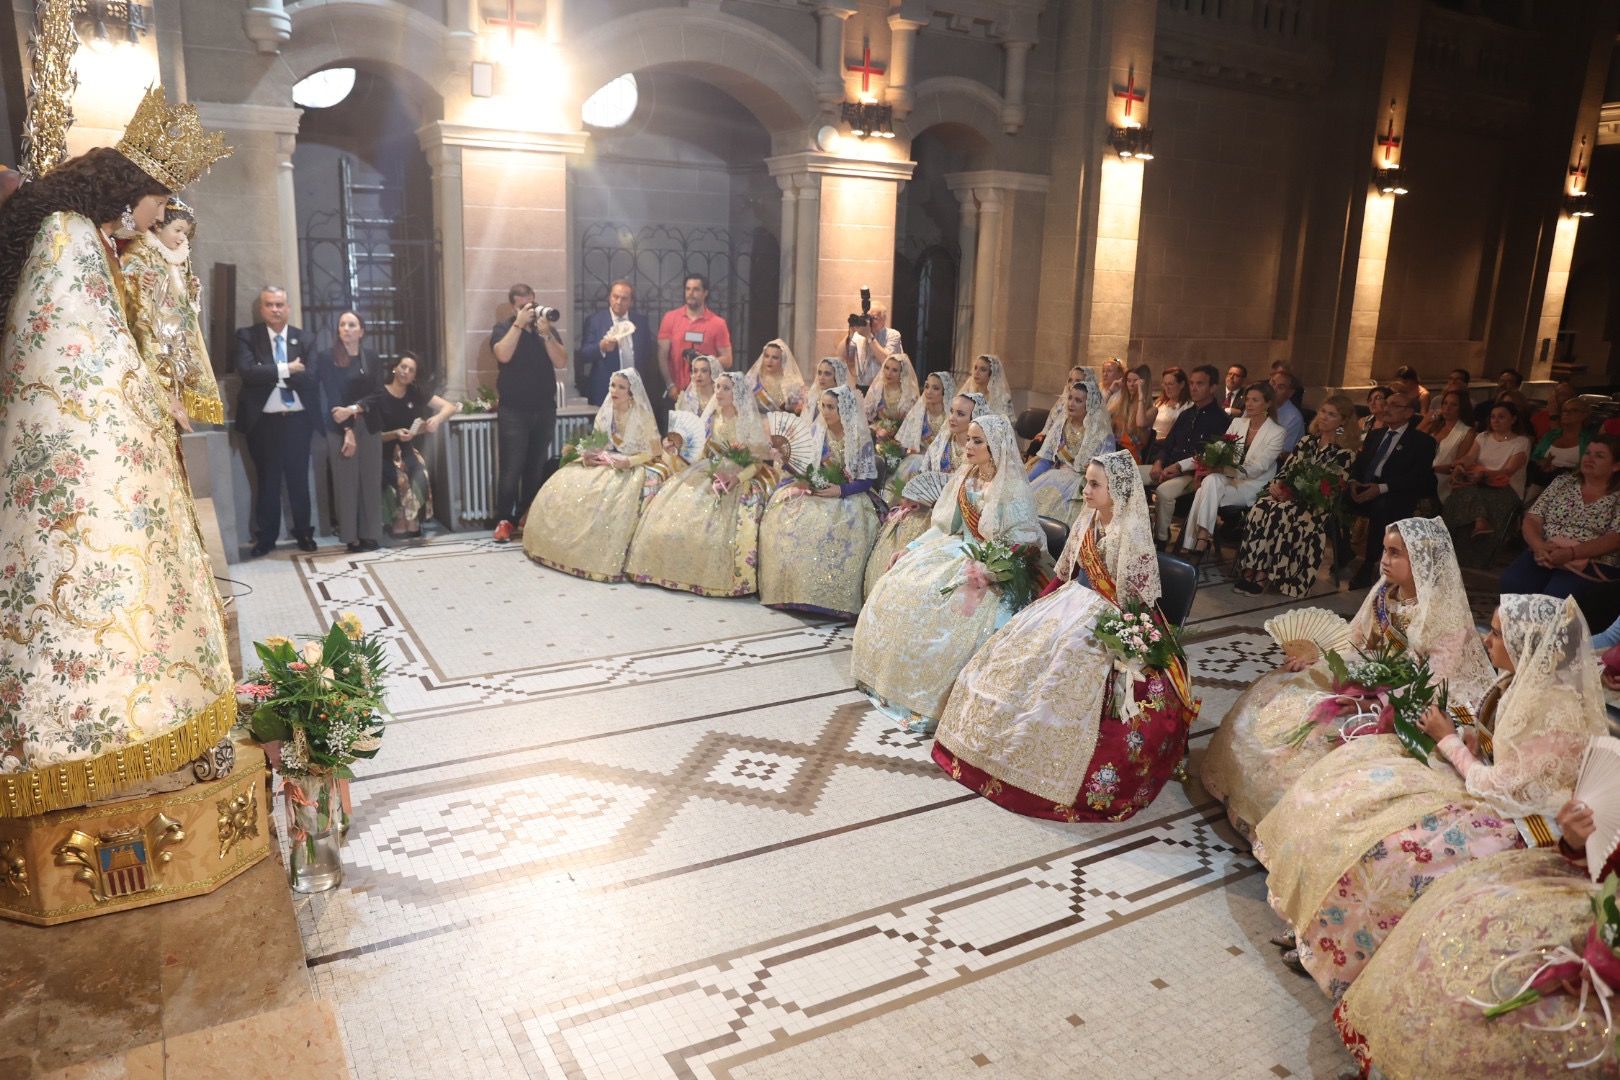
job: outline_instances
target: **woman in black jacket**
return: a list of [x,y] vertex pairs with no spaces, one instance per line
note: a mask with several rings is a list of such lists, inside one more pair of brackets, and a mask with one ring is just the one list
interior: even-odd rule
[[339,535],[351,553],[378,549],[382,523],[382,492],[377,479],[382,474],[382,444],[380,435],[350,417],[340,423],[335,417],[337,410],[359,403],[382,388],[382,365],[376,356],[362,346],[364,323],[355,311],[343,311],[338,320],[337,337],[331,350],[316,357],[315,373],[324,401],[323,432],[326,438]]

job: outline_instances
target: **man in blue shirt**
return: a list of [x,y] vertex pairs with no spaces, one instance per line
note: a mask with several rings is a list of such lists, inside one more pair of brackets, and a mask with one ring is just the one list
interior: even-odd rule
[[1303,415],[1293,400],[1299,389],[1299,381],[1286,367],[1273,371],[1269,381],[1277,402],[1275,420],[1284,428],[1285,436],[1283,446],[1284,452],[1291,453],[1304,435],[1306,426]]

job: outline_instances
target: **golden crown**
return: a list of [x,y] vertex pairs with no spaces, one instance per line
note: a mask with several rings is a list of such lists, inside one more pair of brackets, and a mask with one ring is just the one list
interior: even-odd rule
[[204,131],[195,107],[189,104],[170,105],[162,88],[154,85],[146,92],[115,149],[158,182],[175,191],[185,188],[205,174],[211,165],[233,152],[225,145],[222,133]]

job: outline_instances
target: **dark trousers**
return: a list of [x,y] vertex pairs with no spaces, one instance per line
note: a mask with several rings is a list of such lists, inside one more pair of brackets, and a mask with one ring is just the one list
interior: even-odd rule
[[[1366,503],[1357,503],[1345,496],[1345,502],[1351,513],[1368,519],[1368,526],[1363,551],[1364,562],[1358,574],[1364,577],[1370,574],[1376,578],[1384,544],[1385,533],[1390,525],[1412,515],[1417,501],[1411,497],[1398,498],[1390,494],[1383,494]],[[1344,551],[1343,556],[1347,562],[1350,554]]]
[[308,479],[312,430],[308,411],[262,414],[245,437],[256,474],[254,535],[258,545],[273,546],[280,537],[282,492],[285,487],[291,511],[293,536],[300,537],[311,532],[311,505]]
[[550,445],[554,434],[556,415],[555,405],[533,410],[510,408],[502,405],[497,414],[499,441],[499,470],[495,511],[497,520],[518,521],[526,512],[540,486],[543,468],[550,455]]
[[[1544,594],[1556,597],[1574,597],[1593,633],[1603,632],[1620,614],[1620,574],[1605,564],[1589,563],[1584,577],[1563,568],[1550,569],[1535,562],[1534,552],[1526,549],[1503,571],[1499,584],[1500,593]],[[1588,580],[1592,577],[1600,577],[1606,580]]]

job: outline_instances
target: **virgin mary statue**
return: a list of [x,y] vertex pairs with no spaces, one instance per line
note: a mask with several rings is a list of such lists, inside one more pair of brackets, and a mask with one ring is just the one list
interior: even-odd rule
[[0,502],[0,817],[30,815],[105,798],[185,766],[222,737],[236,718],[233,681],[217,592],[194,520],[166,392],[144,360],[130,329],[113,236],[136,236],[160,219],[166,200],[229,152],[218,135],[205,135],[191,106],[171,106],[157,87],[144,97],[117,149],[99,148],[65,162],[20,189],[0,210]]

